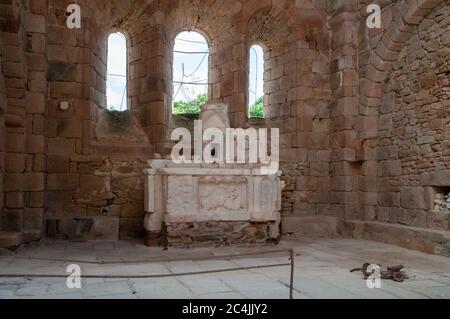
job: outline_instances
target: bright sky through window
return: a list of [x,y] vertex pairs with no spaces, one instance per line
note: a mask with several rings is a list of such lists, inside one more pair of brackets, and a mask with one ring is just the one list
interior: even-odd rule
[[264,104],[262,100],[264,96],[264,54],[262,47],[258,45],[253,45],[250,49],[249,56],[250,54],[249,65],[249,92],[248,99],[250,115],[252,117],[263,117],[263,104]]
[[198,112],[198,106],[204,103],[207,99],[208,87],[209,47],[205,38],[200,34],[196,32],[190,32],[186,31],[178,34],[175,40],[173,60],[173,95],[174,113],[194,113]]
[[114,33],[109,35],[108,40],[107,75],[107,106],[108,110],[123,111],[127,110],[127,45],[125,36],[120,33]]

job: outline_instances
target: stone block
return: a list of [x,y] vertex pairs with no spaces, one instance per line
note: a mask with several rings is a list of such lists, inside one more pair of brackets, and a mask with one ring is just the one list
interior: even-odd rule
[[32,162],[33,167],[32,168],[34,172],[42,172],[46,171],[46,158],[45,154],[35,154],[33,157],[33,164]]
[[398,176],[402,175],[402,164],[400,160],[390,160],[388,161],[383,161],[379,163],[378,174],[380,176],[385,177],[389,177]]
[[24,229],[27,230],[39,230],[43,229],[44,215],[44,208],[26,208],[24,212]]
[[329,176],[330,171],[329,164],[330,163],[324,162],[312,162],[310,165],[310,175],[315,176]]
[[24,182],[23,175],[21,174],[5,174],[4,177],[4,191],[7,192],[18,192],[23,191],[24,187]]
[[26,149],[27,153],[38,154],[46,153],[45,152],[45,140],[44,136],[40,135],[27,135],[26,140]]
[[26,173],[25,176],[24,187],[25,191],[39,192],[45,190],[45,174],[43,173],[31,172],[33,173]]
[[22,244],[22,234],[19,232],[10,232],[0,231],[0,248],[12,249],[16,249],[17,248]]
[[25,170],[25,155],[16,153],[12,153],[10,154],[6,154],[5,158],[6,162],[6,172],[11,173],[23,173]]
[[47,190],[51,191],[55,191],[76,190],[79,186],[79,175],[77,174],[64,174],[51,173],[47,174]]
[[425,203],[424,192],[422,187],[402,187],[401,190],[401,206],[404,208],[420,209],[424,209],[426,205]]
[[9,192],[5,194],[5,202],[6,208],[15,209],[19,209],[24,207],[24,193],[22,192]]
[[331,190],[340,191],[352,191],[354,187],[354,177],[350,176],[332,176],[330,179],[330,188]]
[[82,128],[81,121],[77,119],[52,119],[48,121],[48,136],[51,137],[79,138],[81,137],[82,132]]
[[431,211],[427,213],[427,226],[433,229],[444,230],[449,230],[449,225],[450,219],[449,221],[450,214],[447,212]]
[[46,108],[46,103],[45,96],[43,93],[33,92],[27,92],[26,95],[26,107],[27,113],[36,114],[45,114]]
[[120,217],[125,218],[130,218],[143,217],[145,214],[144,208],[142,204],[136,203],[128,203],[122,206]]
[[23,209],[4,209],[1,217],[2,219],[2,230],[7,231],[17,232],[21,232],[23,229]]
[[8,133],[6,137],[6,149],[8,152],[15,153],[23,153],[25,150],[25,138],[23,134],[20,134]]
[[29,14],[25,14],[24,25],[27,32],[34,33],[45,33],[46,31],[46,24],[45,17],[41,15]]
[[45,206],[44,205],[44,192],[31,192],[29,195],[29,206],[33,208],[37,208]]
[[132,238],[141,237],[145,235],[145,230],[143,226],[142,219],[143,218],[120,218],[120,240],[124,240]]
[[430,173],[425,173],[420,177],[420,181],[422,186],[450,186],[450,170],[444,170],[446,171],[442,171]]
[[99,176],[88,174],[80,174],[80,189],[83,191],[101,191],[105,189],[107,185],[106,184],[106,180],[104,176]]
[[383,207],[399,207],[400,205],[400,194],[398,193],[388,192],[390,193],[383,192],[382,193],[378,193],[378,205],[382,206]]
[[58,154],[65,155],[74,154],[76,149],[75,143],[75,139],[63,138],[49,138],[48,141],[48,153],[51,154]]
[[282,218],[281,230],[283,235],[292,234],[301,237],[332,237],[337,235],[337,221],[336,217],[324,216],[287,216]]
[[48,165],[47,172],[50,173],[69,173],[70,167],[69,157],[57,155],[48,155],[47,158],[47,167]]
[[[69,218],[59,219],[59,232],[66,235],[70,238],[81,240],[102,240],[115,241],[119,240],[119,218],[113,217],[105,217],[102,216],[98,217],[89,217]],[[141,224],[142,226],[142,219]]]

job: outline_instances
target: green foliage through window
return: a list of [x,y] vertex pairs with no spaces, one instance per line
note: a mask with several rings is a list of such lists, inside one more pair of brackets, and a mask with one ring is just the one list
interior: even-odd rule
[[200,107],[207,103],[208,99],[207,98],[207,94],[200,94],[193,100],[188,102],[186,101],[175,101],[173,107],[173,114],[177,115],[190,114],[199,114],[200,112]]
[[264,118],[264,97],[259,97],[256,102],[250,106],[250,117],[253,118]]

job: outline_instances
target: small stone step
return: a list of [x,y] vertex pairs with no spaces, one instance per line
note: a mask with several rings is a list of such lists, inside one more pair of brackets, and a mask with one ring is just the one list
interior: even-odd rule
[[8,232],[0,231],[0,248],[12,249],[16,249],[17,248],[22,244],[23,238],[21,233],[17,232]]

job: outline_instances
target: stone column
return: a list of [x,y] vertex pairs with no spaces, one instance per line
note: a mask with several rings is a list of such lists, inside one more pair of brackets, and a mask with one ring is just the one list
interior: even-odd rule
[[2,215],[4,207],[4,188],[3,181],[5,169],[5,124],[4,117],[7,110],[7,107],[5,91],[5,84],[3,75],[2,71],[1,56],[0,57],[0,231],[2,228]]
[[26,72],[27,83],[25,97],[25,147],[26,159],[24,193],[24,230],[26,240],[37,240],[43,235],[44,229],[44,199],[46,163],[46,155],[45,118],[47,107],[47,58],[46,54],[47,42],[47,18],[48,4],[47,0],[31,0],[27,12],[24,13],[24,21],[26,36],[30,44],[26,48],[25,56],[27,61],[27,74]]
[[332,175],[330,180],[331,200],[338,217],[339,222],[354,218],[358,211],[357,182],[359,166],[356,155],[357,137],[356,124],[358,113],[358,89],[359,85],[357,68],[358,58],[357,10],[358,0],[344,0],[337,2],[331,15],[330,24],[332,29],[331,40],[331,80],[333,101],[331,106],[332,128]]
[[21,3],[17,6],[15,1],[3,1],[2,6],[1,17],[0,21],[5,21],[5,23],[0,25],[0,46],[2,53],[2,72],[6,82],[5,87],[5,99],[8,103],[8,107],[5,113],[5,125],[4,134],[5,138],[4,153],[5,158],[3,190],[4,192],[4,208],[2,218],[2,230],[19,233],[23,231],[24,205],[24,191],[25,181],[24,176],[26,163],[25,150],[25,83],[26,79],[25,68],[24,43],[25,33],[21,22],[23,13]]

